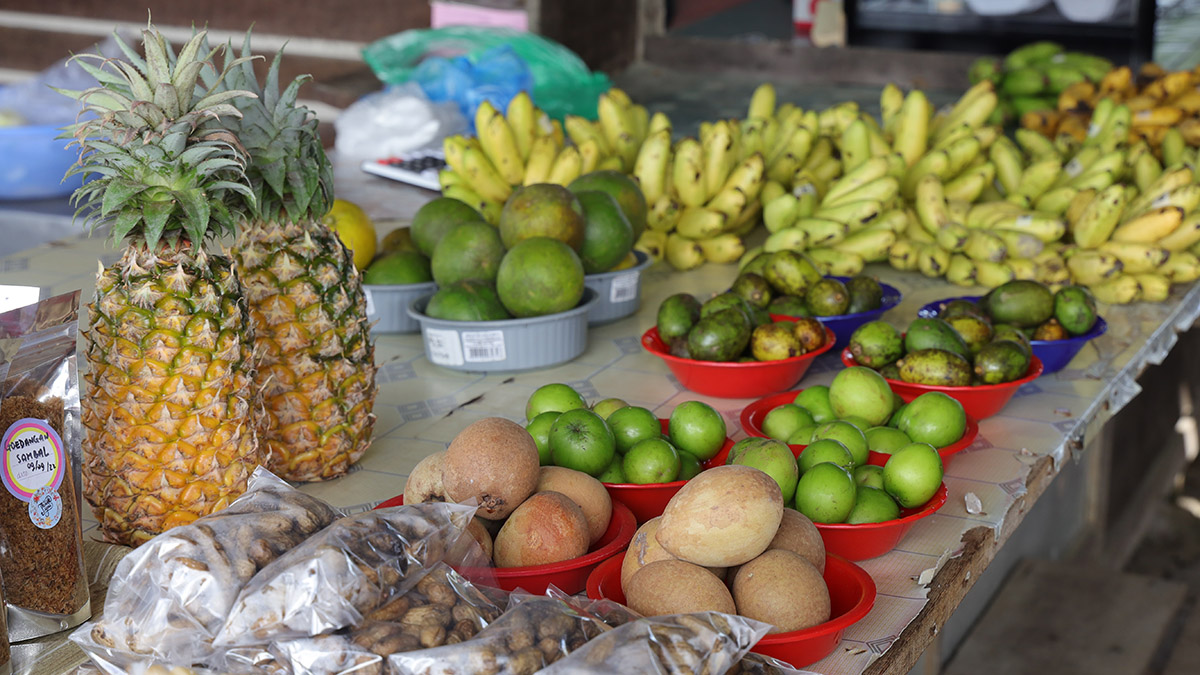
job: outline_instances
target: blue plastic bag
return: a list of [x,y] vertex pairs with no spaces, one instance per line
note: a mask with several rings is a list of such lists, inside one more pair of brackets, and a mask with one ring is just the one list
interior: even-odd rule
[[498,45],[471,57],[461,56],[451,58],[431,57],[424,60],[413,70],[411,79],[420,86],[431,102],[454,102],[473,129],[475,108],[483,101],[488,99],[498,110],[504,110],[511,99],[521,91],[533,90],[533,76],[523,59],[509,45]]

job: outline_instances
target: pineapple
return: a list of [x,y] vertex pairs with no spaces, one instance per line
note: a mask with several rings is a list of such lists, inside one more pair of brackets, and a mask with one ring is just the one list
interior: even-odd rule
[[256,432],[258,412],[253,400],[253,329],[235,269],[230,258],[205,251],[205,240],[230,234],[251,194],[244,177],[245,156],[233,135],[216,124],[239,113],[228,101],[251,92],[223,91],[212,93],[197,81],[202,68],[216,68],[199,32],[175,55],[162,35],[151,29],[143,32],[144,58],[117,37],[127,60],[77,59],[100,83],[85,91],[60,91],[79,100],[85,111],[96,114],[68,128],[80,148],[80,160],[68,173],[95,177],[72,196],[89,226],[110,225],[113,242],[124,242],[120,261],[100,270],[84,336],[86,371],[82,401],[84,488],[107,541],[136,546],[156,534],[222,508],[244,491],[248,477],[261,460]]
[[[267,413],[259,433],[269,469],[292,481],[320,481],[344,475],[369,447],[375,417],[372,412],[376,395],[374,349],[370,339],[362,279],[347,248],[321,219],[333,201],[332,167],[323,150],[317,130],[318,121],[307,108],[297,104],[297,93],[308,77],[298,77],[279,93],[280,52],[271,63],[265,83],[260,85],[249,61],[231,70],[223,86],[255,92],[256,98],[235,101],[244,117],[227,122],[251,157],[246,171],[256,199],[250,202],[252,218],[241,226],[234,253],[256,331],[257,381]],[[248,33],[241,54],[250,56]]]

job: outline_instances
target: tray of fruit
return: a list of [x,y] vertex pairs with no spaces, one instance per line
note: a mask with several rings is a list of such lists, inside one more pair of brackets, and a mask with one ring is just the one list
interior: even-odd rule
[[641,525],[626,553],[598,565],[587,581],[588,596],[619,601],[645,616],[666,615],[700,608],[745,616],[773,624],[774,629],[754,646],[754,651],[803,667],[826,656],[837,646],[845,629],[862,619],[873,607],[876,595],[875,583],[863,569],[835,554],[828,554],[814,523],[799,512],[786,508],[777,483],[764,473],[746,466],[721,466],[702,473],[669,501],[663,515]]
[[934,317],[944,319],[960,332],[996,333],[998,329],[1016,337],[1002,327],[1015,325],[1027,339],[1032,351],[1043,363],[1043,374],[1055,373],[1065,368],[1087,342],[1104,334],[1108,328],[1105,320],[1098,315],[1093,297],[1085,287],[1067,286],[1054,291],[1037,282],[1011,282],[995,289],[984,296],[958,296],[927,303],[918,310],[918,317]]

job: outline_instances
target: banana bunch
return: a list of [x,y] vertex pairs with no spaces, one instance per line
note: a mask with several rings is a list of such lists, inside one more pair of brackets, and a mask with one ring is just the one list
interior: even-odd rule
[[1068,134],[1081,143],[1096,125],[1104,107],[1122,103],[1131,112],[1127,131],[1129,144],[1145,141],[1165,165],[1195,162],[1200,137],[1200,70],[1168,72],[1155,63],[1142,64],[1136,76],[1128,66],[1112,69],[1096,82],[1082,82],[1071,85],[1060,93],[1053,110],[1022,116],[1021,125],[1051,138]]
[[1086,84],[1094,87],[1113,67],[1106,59],[1086,53],[1067,51],[1058,43],[1042,41],[1025,45],[1011,52],[1003,59],[984,57],[976,60],[970,67],[968,75],[972,84],[990,80],[996,86],[1001,98],[991,122],[1001,125],[1020,118],[1029,112],[1046,110],[1053,111],[1061,94],[1073,87]]
[[445,138],[443,148],[448,168],[438,173],[443,195],[464,201],[478,210],[489,223],[496,224],[504,204],[517,186],[548,182],[565,185],[584,173],[600,168],[603,157],[573,146],[566,146],[562,126],[535,105],[525,91],[512,98],[503,114],[486,100],[478,106],[475,115],[476,137],[457,135]]
[[564,118],[564,126],[567,134],[582,156],[596,157],[588,171],[610,169],[632,173],[640,149],[650,134],[663,128],[670,128],[669,120],[662,112],[651,117],[644,106],[634,103],[624,91],[614,87],[599,96],[597,108],[598,120],[592,121],[580,116],[568,115]]

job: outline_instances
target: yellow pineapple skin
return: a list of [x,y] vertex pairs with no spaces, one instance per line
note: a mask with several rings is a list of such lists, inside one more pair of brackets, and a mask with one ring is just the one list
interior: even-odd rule
[[259,431],[267,468],[287,480],[305,482],[329,480],[346,474],[368,449],[375,421],[373,410],[376,393],[374,350],[366,317],[366,304],[361,278],[347,249],[327,226],[316,220],[296,222],[257,222],[243,228],[235,247],[235,256],[255,330],[257,366],[256,383],[265,411]]
[[95,298],[89,306],[89,324],[84,336],[86,366],[80,416],[86,431],[82,447],[84,491],[108,541],[134,547],[161,532],[222,509],[246,490],[247,479],[262,459],[257,437],[259,411],[253,403],[253,329],[239,282],[228,257],[193,251],[187,242],[152,253],[143,245],[126,247],[120,261],[99,271]]

